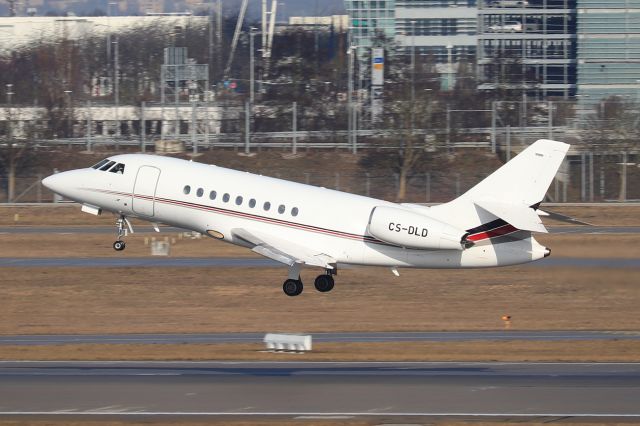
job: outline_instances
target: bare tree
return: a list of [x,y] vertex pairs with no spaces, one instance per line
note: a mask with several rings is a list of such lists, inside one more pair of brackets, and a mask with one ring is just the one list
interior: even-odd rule
[[[626,170],[629,152],[638,149],[640,134],[640,117],[638,113],[638,105],[628,102],[617,96],[613,96],[603,100],[595,107],[595,111],[587,120],[581,135],[583,142],[596,152],[600,158],[601,173],[612,166],[618,169],[620,178],[618,199],[624,202],[627,192]],[[610,164],[605,161],[609,158],[619,159],[620,164]]]
[[34,145],[35,125],[30,122],[25,122],[24,118],[34,118],[32,117],[22,117],[18,116],[16,108],[11,108],[8,104],[3,110],[3,116],[0,125],[0,166],[4,169],[7,180],[7,202],[14,202],[16,194],[16,176],[21,168],[30,162],[33,158],[32,154]]

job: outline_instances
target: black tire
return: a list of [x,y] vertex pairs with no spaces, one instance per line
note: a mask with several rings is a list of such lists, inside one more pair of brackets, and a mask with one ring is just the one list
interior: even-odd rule
[[121,251],[125,249],[126,245],[124,241],[117,241],[113,243],[113,246],[114,250],[119,251]]
[[317,291],[322,292],[327,292],[331,291],[334,287],[335,282],[332,276],[327,274],[323,274],[318,276],[315,280],[314,284]]
[[283,285],[283,290],[286,295],[291,297],[296,296],[302,293],[303,289],[303,285],[301,280],[287,279]]

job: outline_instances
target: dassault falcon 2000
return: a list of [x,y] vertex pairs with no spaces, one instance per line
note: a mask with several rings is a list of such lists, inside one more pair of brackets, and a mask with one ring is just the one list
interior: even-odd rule
[[569,144],[548,140],[538,140],[496,171],[458,198],[447,203],[429,207],[412,204],[400,204],[175,158],[141,154],[114,155],[88,168],[68,171],[47,177],[42,183],[54,192],[82,204],[82,211],[98,215],[107,210],[117,215],[117,241],[113,244],[114,250],[124,250],[126,232],[133,232],[128,218],[134,217],[157,224],[162,223],[198,232],[220,240],[246,247],[262,255],[288,265],[288,277],[282,287],[288,296],[300,295],[304,287],[299,275],[303,265],[325,269],[315,280],[316,290],[328,293],[334,286],[334,278],[340,265],[365,265],[390,267],[396,276],[398,267],[423,268],[475,268],[511,265],[538,260],[549,255],[551,251],[533,239],[532,232],[547,232],[538,216],[546,214],[538,208],[569,148]]

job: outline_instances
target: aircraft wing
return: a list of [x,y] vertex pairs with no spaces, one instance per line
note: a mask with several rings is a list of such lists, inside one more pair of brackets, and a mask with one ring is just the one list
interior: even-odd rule
[[316,266],[328,269],[333,269],[336,261],[333,257],[321,252],[283,239],[270,234],[243,228],[236,228],[232,230],[233,237],[253,245],[251,250],[266,257],[291,266],[295,263],[303,263],[312,266]]

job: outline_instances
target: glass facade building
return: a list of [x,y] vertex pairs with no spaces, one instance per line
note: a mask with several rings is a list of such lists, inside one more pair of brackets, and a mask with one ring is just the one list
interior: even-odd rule
[[397,47],[396,53],[407,54],[414,48],[417,55],[433,55],[436,62],[446,63],[450,52],[455,62],[459,59],[473,60],[477,44],[476,31],[477,12],[476,0],[389,0],[385,1],[345,0],[345,6],[350,20],[349,29],[352,45],[364,47],[373,46],[373,40],[382,35],[388,40],[393,41]]
[[578,59],[577,72],[579,103],[585,106],[592,105],[610,96],[618,96],[637,103],[640,92],[640,0],[577,0],[577,55]]
[[358,46],[360,54],[363,48],[374,46],[374,40],[381,38],[393,41],[395,34],[395,0],[345,0],[345,6],[349,19],[349,28],[350,46]]
[[576,84],[576,0],[479,0],[478,11],[478,76],[481,83],[480,87],[486,89],[504,88],[521,90],[533,96],[560,96],[566,98],[575,94]]

